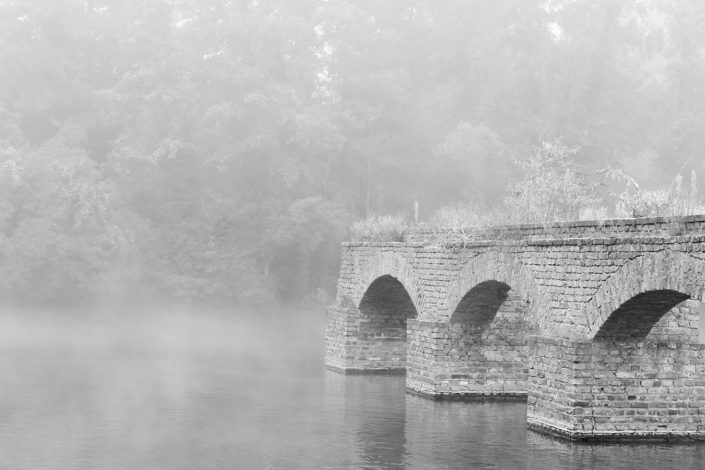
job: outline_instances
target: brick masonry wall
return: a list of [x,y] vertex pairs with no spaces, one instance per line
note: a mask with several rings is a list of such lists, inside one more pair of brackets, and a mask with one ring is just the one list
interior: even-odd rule
[[325,363],[328,368],[346,373],[376,372],[395,373],[404,373],[406,368],[406,352],[407,348],[406,323],[390,326],[383,320],[365,318],[358,309],[350,308],[330,307],[328,311],[328,319],[326,327],[326,356]]
[[529,426],[541,430],[580,440],[603,439],[686,438],[702,438],[705,426],[705,346],[699,343],[697,334],[698,306],[696,301],[687,301],[665,314],[644,338],[623,335],[578,342],[536,336],[532,341],[527,416]]
[[[698,233],[705,230],[705,216],[701,215],[680,217],[655,217],[649,218],[573,221],[559,222],[546,225],[527,224],[472,230],[463,230],[463,238],[474,240],[527,240],[553,238],[561,239],[572,238],[588,238],[592,239],[617,236],[621,238],[636,237],[664,236],[669,237],[690,233]],[[404,238],[409,243],[425,242],[440,238],[446,238],[447,229],[421,226],[408,232]]]
[[346,330],[346,325],[348,320],[355,312],[348,312],[349,309],[337,306],[332,306],[327,309],[327,316],[325,336],[326,353],[325,354],[325,364],[327,367],[335,370],[344,371],[350,368],[348,365],[348,355],[352,356],[353,352],[347,352],[346,343],[349,334]]
[[523,322],[523,304],[514,296],[508,296],[487,324],[478,325],[468,321],[438,322],[414,322],[409,324],[409,337],[407,375],[407,388],[415,393],[436,398],[463,399],[488,398],[524,398],[526,394],[526,383],[528,371],[528,356],[526,326]]
[[580,440],[617,438],[621,439],[666,438],[694,437],[702,440],[705,397],[702,362],[704,358],[702,345],[670,345],[648,342],[642,344],[616,343],[609,345],[554,341],[541,342],[529,372],[529,382],[527,419],[530,427]]
[[[690,433],[695,425],[692,410],[700,410],[697,393],[690,386],[686,396],[685,380],[699,380],[700,368],[694,363],[702,353],[697,339],[697,318],[679,302],[684,299],[703,299],[705,283],[705,217],[690,217],[675,219],[642,219],[621,221],[564,223],[546,227],[521,226],[478,232],[456,244],[432,231],[417,230],[408,234],[405,243],[343,243],[336,305],[329,310],[326,363],[331,367],[348,371],[407,369],[408,386],[412,391],[438,397],[528,392],[531,425],[559,429],[567,435],[589,429],[591,433]],[[500,310],[482,330],[453,318],[466,295],[479,285],[489,282],[506,285],[513,299],[503,308],[515,311],[511,321]],[[397,281],[404,294],[391,303],[413,305],[414,315],[390,315],[406,327],[406,334],[384,334],[378,320],[385,317],[362,303],[375,281],[386,276]],[[647,393],[626,393],[627,400],[592,398],[601,396],[595,381],[627,380],[625,373],[634,373],[629,380],[651,387]],[[694,405],[681,414],[667,407],[653,413],[636,411],[646,403],[646,410],[657,409],[656,402],[668,393]],[[627,341],[621,335],[604,335],[611,328],[625,328],[637,336],[649,331],[649,340]],[[483,317],[481,302],[475,302],[468,316]],[[598,406],[600,403],[626,403],[625,407]],[[678,375],[653,378],[647,375],[662,372]],[[378,310],[401,310],[389,304]],[[660,389],[648,380],[674,388]],[[594,415],[598,412],[621,413],[613,416]],[[614,369],[628,363],[631,370]],[[618,340],[619,347],[604,346]],[[585,395],[590,395],[589,405],[585,407]]]
[[588,353],[580,348],[580,344],[566,340],[538,336],[531,339],[531,361],[528,374],[527,420],[530,427],[571,436],[576,432],[574,416],[575,410],[575,401],[582,397],[577,394],[576,386],[579,379],[576,372],[575,364],[579,362],[588,362]]
[[530,323],[548,334],[576,339],[593,336],[611,313],[621,304],[633,296],[648,290],[670,289],[696,299],[703,298],[705,283],[695,282],[705,270],[705,235],[672,238],[612,239],[576,239],[486,243],[476,242],[454,252],[446,247],[426,245],[387,244],[383,246],[364,244],[346,244],[343,248],[343,264],[338,286],[337,305],[358,305],[366,288],[376,278],[369,273],[390,274],[401,282],[411,298],[420,318],[431,321],[447,321],[472,282],[501,278],[525,300],[530,302]]
[[637,431],[643,435],[656,434],[688,434],[704,430],[702,420],[705,416],[705,399],[703,349],[702,345],[632,341],[602,341],[592,344],[592,368],[586,368],[583,373],[593,372],[592,378],[588,376],[580,386],[586,392],[591,391],[593,398],[587,404],[588,414],[583,414],[583,429],[592,424],[593,434],[611,435],[628,435]]

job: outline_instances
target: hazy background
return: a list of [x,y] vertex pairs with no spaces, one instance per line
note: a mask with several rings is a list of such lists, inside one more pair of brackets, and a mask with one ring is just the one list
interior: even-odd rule
[[704,210],[697,183],[705,174],[705,4],[702,0],[349,0],[0,0],[0,469],[147,469],[478,468],[694,468],[705,459],[704,446],[575,446],[527,432],[525,404],[441,403],[406,395],[404,377],[346,377],[324,370],[324,306],[334,295],[341,241],[371,233],[386,237],[417,223],[454,226],[686,213]]
[[416,200],[424,222],[440,207],[458,201],[486,211],[502,210],[521,182],[532,182],[531,168],[520,163],[547,143],[565,146],[566,163],[581,179],[602,215],[613,215],[614,200],[628,180],[601,178],[621,169],[643,188],[672,188],[677,174],[705,176],[705,3],[700,0],[572,0],[383,0],[213,0],[0,0],[0,298],[5,302],[41,304],[112,303],[125,300],[269,305],[275,303],[323,302],[333,293],[341,240],[347,238],[350,223],[373,213],[411,213]]

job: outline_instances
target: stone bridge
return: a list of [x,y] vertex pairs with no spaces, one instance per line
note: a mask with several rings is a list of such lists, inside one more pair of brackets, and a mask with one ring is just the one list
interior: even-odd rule
[[418,229],[407,233],[403,242],[344,243],[335,305],[329,308],[326,333],[326,366],[345,373],[405,373],[407,391],[435,398],[462,399],[526,399],[528,427],[572,439],[705,439],[705,352],[699,312],[705,289],[705,216],[556,223],[548,226],[510,226],[465,234]]

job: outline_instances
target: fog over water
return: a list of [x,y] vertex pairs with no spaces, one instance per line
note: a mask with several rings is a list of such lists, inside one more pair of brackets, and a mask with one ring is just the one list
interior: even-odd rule
[[182,311],[100,313],[3,311],[0,322],[0,468],[31,469],[354,469],[556,468],[646,468],[675,469],[694,468],[705,455],[705,445],[578,445],[557,441],[528,431],[525,426],[526,406],[522,403],[439,403],[405,394],[404,377],[344,376],[323,369],[323,313],[319,310],[234,315],[230,312]]
[[[453,236],[474,228],[519,223],[544,224],[562,220],[705,214],[702,179],[705,174],[705,3],[701,0],[413,0],[0,0],[0,469],[269,469],[642,468],[694,468],[703,462],[703,446],[591,446],[560,443],[526,431],[524,403],[438,403],[405,394],[404,377],[345,376],[324,370],[324,306],[334,304],[342,241],[399,242],[404,231],[442,227]],[[227,305],[220,309],[185,306]]]

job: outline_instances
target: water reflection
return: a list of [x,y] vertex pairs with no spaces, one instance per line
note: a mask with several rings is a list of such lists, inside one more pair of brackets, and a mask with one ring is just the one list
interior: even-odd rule
[[645,468],[668,469],[692,469],[705,467],[705,447],[702,443],[684,444],[651,444],[647,443],[635,444],[592,444],[570,443],[531,432],[527,435],[529,450],[536,449],[540,451],[526,453],[527,460],[524,468],[543,468],[600,469],[604,468],[615,469],[640,469]]
[[435,402],[414,396],[407,396],[407,422],[406,431],[409,447],[413,452],[413,468],[432,468],[440,462],[452,462],[465,465],[469,468],[523,468],[527,448],[525,424],[526,406],[520,403],[497,403],[483,402],[469,403]]
[[[350,381],[350,386],[346,391],[346,426],[350,421],[351,411],[355,412],[355,405],[365,406],[364,412],[357,415],[363,417],[359,422],[357,429],[357,438],[359,445],[361,468],[370,469],[387,469],[404,468],[405,456],[405,401],[402,397],[405,389],[403,381],[397,380],[391,383],[385,381],[384,386],[380,387],[377,381],[385,380],[378,377],[371,380],[356,380]],[[379,394],[380,389],[385,390]]]
[[335,389],[334,401],[342,408],[342,427],[348,431],[346,448],[354,450],[354,455],[347,459],[349,465],[356,464],[353,468],[376,469],[387,469],[404,468],[405,458],[405,423],[406,415],[405,386],[403,378],[379,376],[344,376],[328,371],[326,375],[326,381],[337,385]]
[[296,318],[299,322],[270,317],[244,322],[227,316],[182,314],[173,316],[150,315],[134,321],[88,317],[14,316],[0,315],[0,468],[25,469],[449,469],[461,468],[496,469],[633,468],[698,468],[705,459],[704,445],[573,445],[526,431],[526,405],[519,403],[443,403],[406,395],[403,377],[345,376],[323,370],[323,318],[319,314]]

